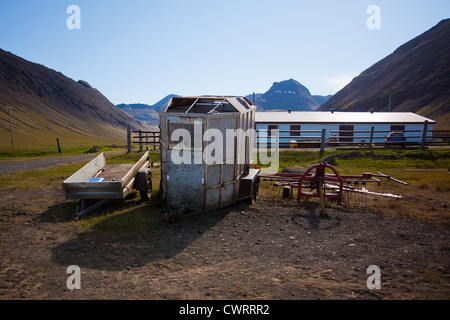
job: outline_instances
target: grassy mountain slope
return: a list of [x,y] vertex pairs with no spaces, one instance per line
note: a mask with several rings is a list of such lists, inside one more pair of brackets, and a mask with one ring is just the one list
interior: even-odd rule
[[450,129],[450,19],[445,19],[429,30],[401,46],[390,55],[378,62],[355,78],[345,87],[320,107],[319,110],[369,111],[371,108],[375,111],[389,111],[389,99],[391,95],[391,111],[411,111],[430,118],[438,122],[436,127]]
[[0,49],[0,146],[10,146],[10,137],[8,113],[7,105],[13,107],[11,114],[15,146],[26,145],[53,145],[58,137],[63,144],[82,145],[112,143],[124,143],[126,139],[126,127],[128,123],[134,128],[142,127],[138,122],[115,106],[97,90],[93,88],[85,81],[75,81],[60,73],[35,63],[30,62]]

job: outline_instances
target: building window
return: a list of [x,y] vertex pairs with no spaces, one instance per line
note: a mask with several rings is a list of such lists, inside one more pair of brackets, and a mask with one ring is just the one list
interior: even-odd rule
[[278,125],[268,125],[268,136],[271,137],[272,135],[272,130],[278,130]]
[[290,128],[290,136],[300,136],[300,134],[301,126],[299,125],[291,125]]
[[339,130],[339,142],[344,143],[351,143],[353,142],[354,130],[354,126],[352,125],[340,125]]
[[405,130],[405,125],[391,125],[391,131],[402,132],[406,131]]

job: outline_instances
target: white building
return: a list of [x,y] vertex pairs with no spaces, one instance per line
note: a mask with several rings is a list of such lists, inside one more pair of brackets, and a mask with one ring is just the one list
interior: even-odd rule
[[384,143],[385,139],[389,132],[396,131],[404,132],[407,139],[408,143],[420,143],[425,125],[427,122],[427,136],[431,136],[430,131],[436,122],[432,120],[410,112],[340,112],[336,111],[318,112],[287,112],[256,112],[256,116],[255,120],[258,133],[258,138],[270,136],[271,130],[279,130],[280,146],[285,146],[296,140],[301,141],[316,141],[321,138],[322,130],[325,129],[326,140],[333,136],[335,136],[339,144],[345,144],[358,143],[363,137],[367,142],[370,137],[370,132],[374,126],[374,143]]

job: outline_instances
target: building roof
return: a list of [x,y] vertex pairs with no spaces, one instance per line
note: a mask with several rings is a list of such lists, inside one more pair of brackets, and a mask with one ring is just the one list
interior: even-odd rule
[[416,114],[411,112],[341,112],[335,111],[321,112],[315,111],[309,112],[303,111],[293,112],[256,112],[255,120],[257,124],[260,123],[308,123],[333,124],[337,123],[342,124],[348,123],[349,124],[391,124],[395,123],[414,124],[423,124],[426,120],[431,124],[435,124],[435,121]]

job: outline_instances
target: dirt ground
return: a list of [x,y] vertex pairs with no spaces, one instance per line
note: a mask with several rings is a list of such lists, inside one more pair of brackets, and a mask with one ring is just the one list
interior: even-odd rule
[[[335,207],[328,209],[328,217],[320,217],[318,203],[313,201],[303,203],[260,200],[250,206],[241,204],[213,212],[181,219],[172,224],[164,224],[161,214],[158,232],[151,236],[139,234],[131,239],[107,240],[88,230],[80,232],[76,222],[68,223],[65,219],[66,202],[60,189],[50,189],[45,192],[19,191],[15,193],[0,191],[1,230],[0,257],[0,299],[41,299],[48,300],[83,299],[144,299],[167,300],[192,299],[208,300],[237,299],[311,300],[390,299],[450,299],[450,230],[448,226],[407,218],[394,218],[369,210]],[[67,286],[68,277],[67,268],[73,264],[80,268],[81,288],[69,290]],[[381,268],[381,289],[369,289],[367,285],[369,265]],[[38,202],[28,208],[26,203]]]

